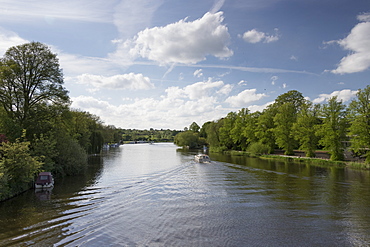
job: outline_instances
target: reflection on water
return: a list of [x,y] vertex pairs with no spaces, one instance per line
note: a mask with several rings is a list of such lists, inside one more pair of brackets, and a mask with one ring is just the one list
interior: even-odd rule
[[370,217],[367,212],[370,204],[369,172],[348,170],[341,168],[325,168],[267,160],[211,154],[212,164],[199,164],[192,161],[195,153],[180,151],[172,144],[136,144],[123,146],[99,156],[91,157],[91,167],[84,176],[56,180],[54,189],[48,193],[30,191],[0,204],[0,246],[38,245],[43,246],[209,246],[365,246],[370,245]]

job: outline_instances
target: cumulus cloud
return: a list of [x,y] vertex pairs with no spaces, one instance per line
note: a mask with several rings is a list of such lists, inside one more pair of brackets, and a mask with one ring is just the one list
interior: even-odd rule
[[217,91],[218,88],[222,88],[224,85],[223,81],[214,81],[210,78],[209,77],[208,81],[199,82],[189,85],[185,86],[184,88],[174,87],[170,87],[165,90],[166,94],[167,92],[167,97],[172,98],[187,98],[192,100],[206,97]]
[[276,34],[274,35],[270,35],[266,33],[255,30],[257,29],[253,29],[251,30],[246,32],[241,36],[243,39],[245,41],[249,43],[257,43],[261,42],[268,43],[273,42],[279,40],[279,37],[277,33],[279,29],[275,29]]
[[149,126],[159,129],[163,128],[178,129],[183,129],[185,123],[191,124],[194,120],[199,123],[218,119],[225,115],[229,112],[219,105],[217,97],[213,95],[210,91],[222,87],[223,82],[206,82],[202,83],[196,83],[183,88],[175,87],[166,88],[165,93],[159,99],[149,98],[126,100],[125,104],[118,105],[114,105],[105,100],[101,100],[88,96],[72,97],[72,108],[84,110],[88,111],[101,117],[104,122],[125,128],[134,128],[143,129]]
[[205,60],[208,55],[214,56],[220,58],[228,58],[234,54],[227,46],[229,42],[230,38],[227,27],[222,24],[224,17],[221,11],[216,13],[207,13],[201,18],[191,22],[186,19],[181,20],[163,27],[148,28],[138,33],[136,37],[132,40],[128,41],[123,44],[124,47],[130,47],[129,52],[132,57],[138,56],[164,64],[176,63],[187,64],[193,64]]
[[357,91],[349,90],[350,89],[346,89],[339,91],[335,91],[330,94],[320,94],[319,97],[313,100],[313,103],[317,104],[318,103],[322,103],[335,96],[337,96],[337,99],[342,101],[345,102],[349,101],[350,99],[356,95]]
[[262,98],[268,96],[265,94],[258,94],[256,93],[256,89],[248,89],[241,92],[237,95],[228,97],[228,98],[224,101],[234,107],[246,107],[249,103],[260,100]]
[[99,75],[83,74],[77,77],[77,83],[84,84],[92,86],[94,90],[103,89],[119,90],[123,89],[136,90],[146,90],[154,88],[154,84],[150,80],[149,78],[144,76],[141,74],[128,73],[130,74],[123,74],[111,76],[108,77]]
[[350,51],[350,54],[342,58],[337,68],[331,71],[332,73],[337,74],[342,74],[360,72],[365,70],[370,67],[370,13],[366,13],[358,16],[359,23],[352,29],[349,35],[345,38],[341,40],[337,41],[330,41],[326,43],[330,44],[334,42],[339,44],[343,49]]
[[222,94],[227,95],[232,91],[233,87],[233,85],[229,84],[224,85],[220,90],[219,90],[216,92]]

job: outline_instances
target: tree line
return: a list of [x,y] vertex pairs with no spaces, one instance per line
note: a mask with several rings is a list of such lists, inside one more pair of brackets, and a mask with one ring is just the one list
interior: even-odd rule
[[356,97],[348,106],[336,97],[332,97],[324,104],[315,104],[304,98],[300,92],[292,90],[277,97],[274,102],[261,112],[250,112],[246,107],[236,112],[231,112],[221,119],[204,123],[198,131],[190,126],[188,130],[176,136],[175,143],[181,146],[195,147],[204,144],[209,145],[211,151],[237,150],[244,150],[256,154],[262,154],[273,153],[275,149],[283,149],[286,155],[293,155],[295,149],[304,150],[307,157],[315,157],[315,151],[319,149],[329,151],[331,161],[337,161],[344,160],[345,149],[350,150],[354,156],[366,157],[365,163],[370,163],[370,86],[357,91]]
[[63,86],[63,74],[56,54],[52,53],[49,47],[39,42],[33,42],[9,48],[0,60],[0,200],[10,197],[29,188],[32,183],[36,174],[41,171],[50,171],[57,175],[63,176],[82,173],[87,166],[87,154],[99,153],[105,142],[117,142],[121,140],[120,132],[113,126],[107,126],[96,116],[87,112],[70,108],[70,101],[67,90]]

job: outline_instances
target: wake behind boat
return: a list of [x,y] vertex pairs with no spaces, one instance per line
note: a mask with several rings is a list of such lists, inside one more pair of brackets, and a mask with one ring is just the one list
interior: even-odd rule
[[211,161],[208,155],[204,154],[199,154],[195,155],[195,158],[194,158],[196,162],[203,163],[210,163]]

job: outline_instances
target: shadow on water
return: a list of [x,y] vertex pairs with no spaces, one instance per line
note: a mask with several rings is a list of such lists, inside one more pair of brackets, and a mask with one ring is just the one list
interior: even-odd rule
[[5,246],[34,245],[41,241],[45,247],[57,241],[63,233],[64,224],[56,225],[50,222],[59,218],[62,213],[67,208],[71,208],[69,198],[73,197],[78,192],[94,184],[98,180],[101,173],[103,162],[103,156],[89,156],[89,166],[85,174],[73,177],[55,178],[55,187],[47,190],[36,190],[32,189],[23,193],[18,196],[6,201],[0,203],[0,246]]
[[194,156],[198,151],[184,151],[171,144],[136,144],[123,146],[100,156],[90,156],[90,167],[85,175],[56,180],[55,188],[50,192],[44,192],[38,197],[33,190],[0,204],[0,246],[103,246],[107,245],[112,246],[366,246],[370,245],[370,216],[367,211],[370,204],[370,172],[331,167],[325,168],[293,163],[211,153],[212,164],[201,164],[194,162]]

